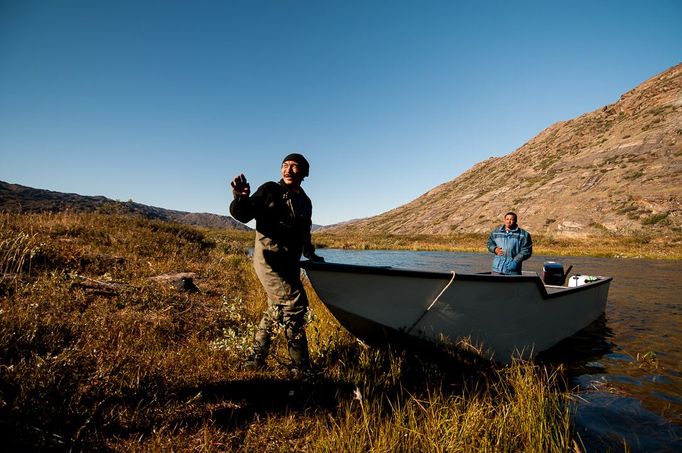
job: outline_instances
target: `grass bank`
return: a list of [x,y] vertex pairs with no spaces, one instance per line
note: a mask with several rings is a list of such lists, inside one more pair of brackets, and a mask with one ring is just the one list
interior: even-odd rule
[[[562,390],[562,376],[528,362],[498,369],[487,362],[464,360],[452,349],[434,354],[376,350],[358,343],[338,325],[310,290],[312,311],[307,329],[312,358],[320,371],[316,377],[305,380],[288,372],[286,348],[280,336],[267,371],[251,372],[240,367],[265,302],[245,250],[252,243],[253,234],[203,229],[124,216],[85,214],[29,215],[1,214],[0,221],[0,437],[5,448],[18,451],[300,451],[451,451],[574,451],[581,443],[571,424],[571,393]],[[171,277],[185,275],[182,286]],[[195,287],[184,284],[190,275]]]
[[[657,237],[643,234],[635,236],[606,235],[600,236],[590,236],[577,238],[559,237],[544,235],[533,235],[534,253],[539,255],[635,258],[682,260],[682,234],[675,236]],[[472,252],[487,253],[486,246],[488,235],[480,234],[436,235],[391,235],[379,234],[367,235],[357,234],[349,235],[318,232],[313,235],[317,247],[332,248],[370,250],[422,250]]]

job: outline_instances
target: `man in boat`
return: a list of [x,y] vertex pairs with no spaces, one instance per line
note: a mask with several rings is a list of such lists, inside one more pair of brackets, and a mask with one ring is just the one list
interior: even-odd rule
[[252,196],[250,186],[243,174],[236,176],[231,183],[234,198],[230,205],[230,214],[239,221],[245,223],[256,219],[256,235],[253,259],[255,271],[268,297],[267,306],[256,332],[253,346],[246,362],[246,368],[255,369],[264,368],[273,337],[278,325],[283,325],[293,370],[303,372],[309,370],[310,364],[307,339],[305,329],[305,318],[308,308],[308,300],[300,276],[300,259],[302,254],[313,261],[324,261],[315,252],[311,240],[311,230],[312,202],[300,186],[309,173],[309,163],[300,153],[286,155],[281,164],[281,180],[277,182],[270,181],[260,186]]
[[521,275],[522,271],[522,262],[531,257],[532,253],[532,239],[529,233],[517,225],[517,215],[513,212],[508,212],[505,216],[503,225],[493,230],[490,234],[487,244],[487,250],[495,255],[492,264],[492,273],[506,275]]

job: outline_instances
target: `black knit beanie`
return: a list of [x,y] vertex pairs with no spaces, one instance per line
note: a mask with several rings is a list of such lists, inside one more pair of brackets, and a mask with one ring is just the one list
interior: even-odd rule
[[307,177],[309,174],[309,163],[303,155],[297,153],[293,153],[288,155],[283,159],[282,163],[289,161],[293,161],[297,163],[301,168],[303,177]]

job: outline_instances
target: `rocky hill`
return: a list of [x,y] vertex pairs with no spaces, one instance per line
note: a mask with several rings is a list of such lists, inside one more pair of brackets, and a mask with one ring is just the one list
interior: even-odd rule
[[570,120],[552,125],[515,151],[503,157],[486,159],[453,180],[440,185],[409,203],[377,216],[327,228],[326,231],[350,234],[380,231],[395,234],[439,234],[485,232],[500,223],[505,212],[512,210],[518,212],[520,225],[532,232],[562,236],[580,236],[616,233],[628,235],[645,233],[660,236],[682,234],[682,63],[643,83],[625,94],[616,102]]
[[133,202],[123,202],[112,200],[102,196],[87,196],[71,193],[64,193],[28,187],[0,181],[0,211],[11,212],[59,212],[67,210],[77,212],[96,212],[131,214],[140,215],[147,218],[154,219],[175,221],[181,223],[206,227],[245,230],[250,230],[250,228],[230,217],[207,213],[192,213],[161,208]]

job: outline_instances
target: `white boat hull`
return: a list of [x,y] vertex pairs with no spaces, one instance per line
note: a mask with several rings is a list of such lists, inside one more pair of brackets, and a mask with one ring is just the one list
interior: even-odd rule
[[455,344],[464,340],[499,362],[510,362],[513,357],[530,357],[585,328],[604,312],[611,278],[599,276],[596,281],[572,288],[544,285],[539,276],[496,276],[488,274],[454,274],[416,271],[376,267],[304,262],[302,266],[318,296],[343,326],[356,336],[367,341],[387,339],[396,334],[406,335],[438,343],[444,341]]

